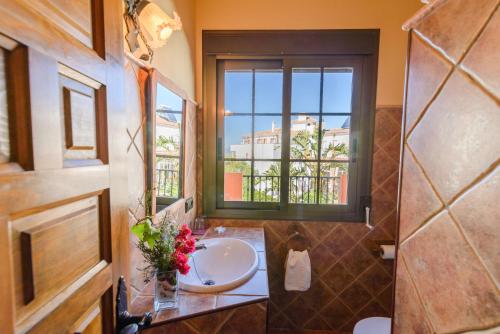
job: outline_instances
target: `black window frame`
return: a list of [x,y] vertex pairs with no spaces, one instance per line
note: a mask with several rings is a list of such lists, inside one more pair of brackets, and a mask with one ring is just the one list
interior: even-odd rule
[[[375,29],[365,30],[275,31],[203,31],[203,105],[204,113],[203,196],[204,214],[210,217],[252,219],[321,220],[350,221],[365,221],[365,207],[370,205],[372,150],[376,89],[379,31]],[[353,77],[353,96],[350,135],[351,152],[348,187],[348,205],[316,204],[296,204],[288,203],[288,173],[290,138],[289,130],[291,117],[291,69],[305,67],[325,68],[334,67],[351,67],[356,73]],[[221,119],[224,112],[222,99],[223,83],[219,79],[223,74],[225,63],[237,64],[238,60],[244,66],[251,63],[272,64],[281,63],[284,81],[282,122],[284,126],[282,135],[281,180],[287,180],[281,184],[281,198],[279,203],[261,202],[224,202],[223,183],[223,140],[220,136]]]

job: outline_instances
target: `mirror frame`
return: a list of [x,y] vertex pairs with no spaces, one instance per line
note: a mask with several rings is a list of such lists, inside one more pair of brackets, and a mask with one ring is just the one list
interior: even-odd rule
[[[185,182],[185,138],[186,120],[187,94],[171,80],[164,76],[157,69],[149,69],[148,73],[145,96],[146,106],[146,150],[147,154],[146,161],[146,185],[147,193],[152,194],[151,199],[151,207],[152,213],[157,213],[176,203],[184,198]],[[157,198],[155,190],[156,184],[156,128],[156,103],[157,87],[158,83],[180,97],[183,101],[182,106],[182,121],[180,160],[182,161],[179,172],[180,182],[179,197],[168,204],[157,204]]]

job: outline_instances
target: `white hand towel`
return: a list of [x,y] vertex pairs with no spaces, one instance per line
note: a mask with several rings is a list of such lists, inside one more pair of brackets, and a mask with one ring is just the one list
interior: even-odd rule
[[284,283],[286,291],[305,291],[310,288],[311,276],[311,267],[309,255],[307,250],[301,251],[295,251],[290,249],[288,253],[287,258],[285,262],[285,279]]

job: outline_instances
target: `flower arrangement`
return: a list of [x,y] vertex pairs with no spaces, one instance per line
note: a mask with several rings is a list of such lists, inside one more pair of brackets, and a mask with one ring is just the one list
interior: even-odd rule
[[153,224],[153,216],[146,216],[132,226],[132,231],[138,238],[137,247],[142,253],[147,264],[145,268],[141,269],[145,275],[145,283],[149,282],[156,273],[161,273],[178,270],[181,274],[185,275],[189,273],[190,267],[188,264],[189,254],[195,251],[195,240],[192,236],[190,228],[185,224],[178,228],[175,223],[170,217],[164,216],[157,225]]

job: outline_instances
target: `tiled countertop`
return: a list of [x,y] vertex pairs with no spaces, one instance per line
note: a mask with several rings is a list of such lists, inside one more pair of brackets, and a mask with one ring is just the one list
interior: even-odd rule
[[[266,300],[269,298],[268,280],[266,261],[264,232],[263,228],[243,228],[227,227],[223,234],[217,234],[211,227],[201,239],[223,237],[230,237],[244,240],[252,244],[255,248],[259,257],[259,266],[258,270],[252,278],[242,285],[231,290],[210,294],[192,293],[181,290],[179,292],[179,301],[177,309],[163,310],[153,314],[153,326],[216,311],[222,309],[233,307],[244,304]],[[133,314],[141,314],[145,312],[153,312],[153,303],[154,287],[151,281],[131,303],[129,311]]]

